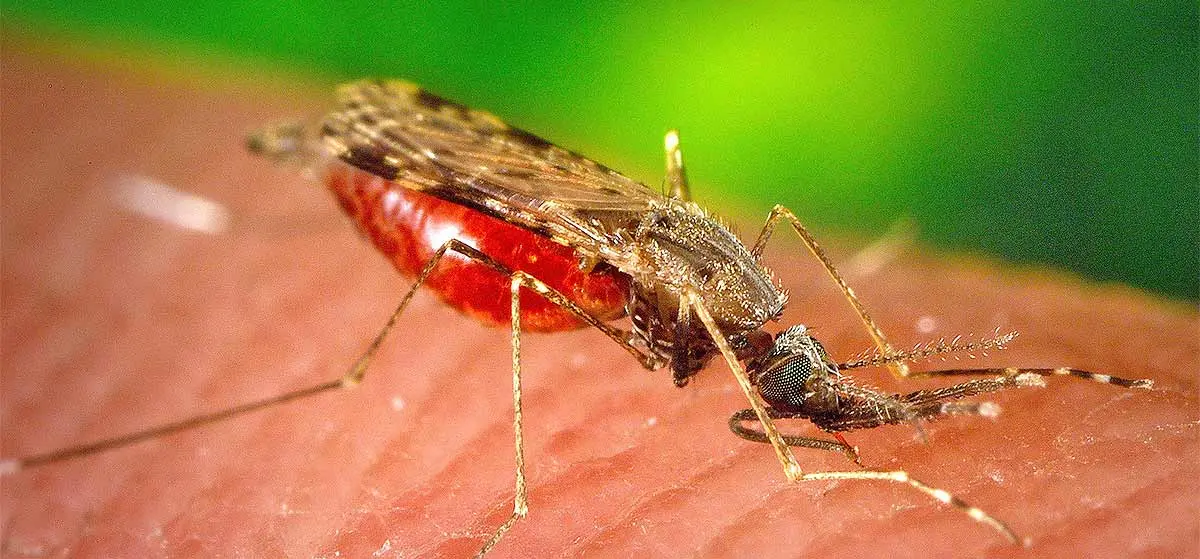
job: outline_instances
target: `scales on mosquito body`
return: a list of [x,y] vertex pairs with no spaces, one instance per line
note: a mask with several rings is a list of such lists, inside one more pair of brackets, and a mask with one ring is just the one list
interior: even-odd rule
[[[667,194],[662,194],[586,158],[505,124],[495,116],[442,99],[407,83],[363,81],[341,87],[335,108],[318,121],[270,128],[250,139],[250,150],[273,159],[298,162],[311,170],[333,193],[361,231],[403,274],[416,278],[384,326],[344,376],[311,387],[87,445],[3,461],[0,471],[6,474],[116,448],[362,382],[377,351],[420,287],[431,290],[450,306],[486,324],[508,327],[511,336],[516,472],[513,513],[491,532],[478,553],[488,553],[528,511],[524,465],[520,345],[522,331],[558,331],[581,327],[597,328],[649,370],[669,367],[675,384],[681,387],[719,356],[731,370],[750,406],[731,415],[728,426],[738,437],[771,445],[788,480],[877,480],[906,485],[957,509],[1017,544],[1023,541],[1006,524],[944,490],[914,479],[907,472],[866,469],[840,432],[892,424],[914,425],[950,415],[996,415],[995,405],[959,401],[963,398],[1019,387],[1041,386],[1046,376],[1064,375],[1131,388],[1149,388],[1152,383],[1066,368],[956,369],[912,372],[905,363],[951,352],[981,352],[1004,347],[1013,333],[960,343],[956,340],[897,352],[811,235],[790,210],[776,206],[753,244],[748,246],[691,201],[677,134],[666,135]],[[761,261],[763,249],[780,221],[788,222],[845,296],[874,342],[875,354],[839,365],[805,326],[773,327],[787,304],[786,292]],[[867,366],[889,367],[898,378],[980,376],[951,386],[891,395],[854,384],[845,370]],[[843,471],[805,472],[792,452],[793,446],[843,452],[855,465]],[[782,434],[775,424],[777,419],[806,419],[834,437],[829,439]]]

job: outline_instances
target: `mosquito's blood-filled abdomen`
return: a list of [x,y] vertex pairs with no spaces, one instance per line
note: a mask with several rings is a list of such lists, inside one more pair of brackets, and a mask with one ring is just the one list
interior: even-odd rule
[[[630,287],[629,277],[609,267],[590,272],[579,269],[579,259],[573,250],[527,230],[469,208],[409,189],[340,162],[332,162],[324,172],[324,183],[335,193],[343,210],[353,218],[359,228],[402,274],[414,278],[445,241],[456,238],[476,248],[508,267],[526,272],[544,282],[602,320],[616,319],[624,315]],[[509,280],[492,269],[451,251],[436,267],[425,284],[447,304],[486,324],[505,327],[510,321]],[[522,329],[537,331],[554,331],[578,328],[584,324],[564,309],[527,290],[522,297]]]

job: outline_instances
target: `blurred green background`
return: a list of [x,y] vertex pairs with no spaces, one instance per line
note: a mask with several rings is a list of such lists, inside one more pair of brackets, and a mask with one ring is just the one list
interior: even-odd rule
[[7,28],[90,44],[137,45],[158,59],[241,61],[334,82],[364,76],[405,77],[445,96],[478,106],[658,187],[662,179],[661,135],[668,127],[680,127],[694,190],[701,202],[727,215],[764,215],[775,202],[785,203],[817,230],[875,237],[904,215],[915,220],[922,241],[937,247],[994,254],[1015,262],[1047,263],[1101,280],[1120,281],[1190,301],[1200,297],[1200,155],[1197,3],[1028,2],[864,5],[843,3],[525,3],[515,8],[476,2],[402,3],[349,1],[327,3],[265,1],[244,5],[201,0],[175,6],[156,2],[84,3],[30,1],[5,3],[0,13]]

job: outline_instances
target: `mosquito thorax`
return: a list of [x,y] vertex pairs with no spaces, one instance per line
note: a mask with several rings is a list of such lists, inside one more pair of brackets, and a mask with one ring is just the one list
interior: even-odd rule
[[768,352],[749,361],[748,366],[752,381],[757,387],[764,400],[773,408],[788,412],[816,413],[838,404],[830,391],[820,389],[830,378],[839,376],[837,364],[829,357],[820,343],[808,333],[805,325],[795,325],[776,335],[774,344]]
[[781,314],[786,298],[772,276],[728,229],[693,203],[666,199],[641,216],[630,243],[631,259],[638,264],[627,271],[634,280],[629,312],[634,326],[633,333],[645,342],[651,351],[669,361],[674,383],[681,388],[719,352],[694,312],[680,314],[682,295],[690,292],[698,297],[740,359],[764,353],[770,346],[770,335],[759,332],[760,326]]
[[649,265],[644,283],[663,286],[675,292],[676,298],[686,289],[695,292],[724,332],[737,333],[755,330],[782,312],[786,297],[768,270],[762,267],[736,236],[694,204],[673,202],[646,212],[635,233],[636,249],[640,254],[638,260]]

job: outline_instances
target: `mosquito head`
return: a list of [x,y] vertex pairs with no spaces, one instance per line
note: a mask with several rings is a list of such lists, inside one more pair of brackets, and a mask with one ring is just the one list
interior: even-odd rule
[[837,364],[832,361],[820,343],[808,333],[804,325],[795,325],[778,334],[771,349],[764,354],[751,360],[748,364],[751,379],[758,388],[763,399],[773,408],[788,412],[799,412],[809,416],[838,406],[836,392],[827,389],[831,380],[839,376]]

